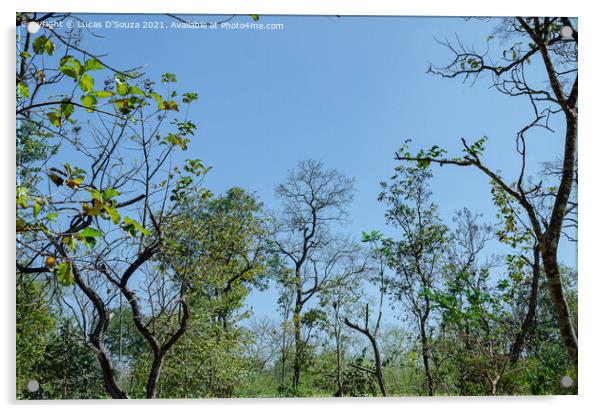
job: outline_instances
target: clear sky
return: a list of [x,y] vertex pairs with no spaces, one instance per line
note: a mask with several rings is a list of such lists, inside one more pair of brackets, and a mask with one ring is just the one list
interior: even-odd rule
[[[388,179],[397,163],[392,156],[406,138],[413,138],[413,149],[427,148],[435,144],[446,148],[451,153],[460,152],[460,137],[475,140],[484,135],[489,137],[486,161],[511,180],[519,162],[514,152],[515,133],[531,119],[532,113],[527,99],[505,97],[489,87],[492,79],[484,77],[473,85],[457,80],[442,79],[425,73],[429,62],[442,65],[450,61],[451,53],[434,40],[458,37],[482,51],[498,20],[466,20],[458,18],[280,16],[260,16],[260,23],[283,23],[283,30],[189,29],[139,30],[133,29],[94,29],[103,39],[84,34],[88,49],[109,53],[104,60],[120,68],[142,66],[148,76],[157,80],[164,71],[177,74],[179,91],[197,91],[200,100],[191,107],[190,117],[199,127],[185,156],[199,158],[213,168],[206,183],[216,193],[233,186],[239,186],[255,193],[270,208],[277,206],[273,194],[274,187],[299,160],[309,158],[318,159],[356,179],[356,195],[350,210],[353,222],[344,230],[359,237],[361,232],[374,229],[385,230],[383,208],[377,201],[379,182]],[[449,220],[454,211],[465,206],[484,214],[491,223],[494,218],[487,178],[473,170],[450,167],[436,167],[432,188],[444,219]],[[559,126],[555,133],[534,133],[528,136],[532,171],[537,171],[539,161],[554,159],[560,151],[563,131]],[[84,21],[161,21],[171,25],[173,18],[156,15],[78,15]],[[274,315],[276,298],[273,291],[252,295],[249,301],[257,315]],[[571,266],[575,263],[574,245],[561,245],[561,260]],[[225,17],[196,16],[185,18],[206,21],[220,20]],[[231,22],[253,22],[249,16],[237,16]],[[534,62],[533,71],[544,75]]]

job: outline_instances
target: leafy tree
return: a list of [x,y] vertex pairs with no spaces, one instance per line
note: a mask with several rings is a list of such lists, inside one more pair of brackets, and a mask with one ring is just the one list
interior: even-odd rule
[[[516,133],[515,144],[519,165],[516,180],[508,180],[484,161],[486,136],[470,144],[462,138],[463,149],[460,157],[448,157],[445,149],[435,146],[426,151],[422,150],[414,155],[408,151],[407,142],[397,154],[397,160],[415,162],[421,167],[428,167],[431,163],[471,167],[485,174],[508,196],[517,201],[523,218],[536,238],[550,295],[553,301],[558,324],[568,356],[576,371],[578,366],[578,343],[560,273],[558,258],[558,247],[567,216],[577,207],[569,202],[576,178],[578,100],[577,59],[578,33],[575,22],[568,18],[552,17],[506,18],[489,40],[498,37],[512,47],[502,50],[497,60],[490,64],[492,58],[462,45],[446,44],[455,56],[450,64],[442,68],[430,68],[431,72],[447,78],[477,78],[483,74],[492,74],[493,84],[501,93],[509,96],[526,98],[533,109],[533,119]],[[548,123],[551,116],[559,116],[565,127],[560,171],[557,176],[557,184],[552,187],[544,187],[528,181],[526,173],[528,161],[527,150],[527,133],[536,127],[549,130]],[[539,59],[543,66],[543,77],[536,76],[541,72],[527,70],[533,59]],[[542,198],[548,199],[549,210],[538,210]],[[541,80],[549,84],[549,90],[536,86]],[[570,36],[564,37],[561,32],[562,27],[569,27]]]
[[[187,322],[187,333],[166,358],[162,369],[163,379],[159,397],[233,397],[235,386],[249,374],[250,365],[243,352],[243,346],[250,340],[247,332],[237,324],[251,315],[244,308],[244,301],[253,286],[261,286],[266,269],[264,264],[265,244],[265,227],[259,215],[260,205],[252,196],[239,188],[232,188],[222,196],[212,196],[204,192],[179,199],[177,209],[167,218],[164,228],[165,247],[157,257],[157,265],[160,271],[175,277],[178,289],[185,289],[189,318]],[[144,371],[152,361],[146,356],[136,360],[136,369]],[[156,325],[179,323],[164,316],[157,321]]]
[[77,331],[69,320],[62,320],[57,330],[50,335],[43,359],[37,364],[35,373],[40,384],[40,389],[36,392],[28,394],[26,398],[39,399],[91,399],[104,398],[106,393],[101,379],[102,375],[95,357],[86,347],[81,330]]
[[[73,285],[94,308],[93,322],[87,324],[90,349],[95,353],[100,364],[107,393],[114,398],[128,397],[116,381],[112,363],[103,340],[109,323],[109,302],[121,294],[131,308],[136,328],[146,340],[156,359],[148,375],[146,397],[154,397],[163,356],[185,331],[187,316],[181,317],[178,329],[163,343],[142,321],[145,317],[140,297],[146,293],[133,287],[132,278],[139,274],[144,280],[135,285],[147,285],[156,274],[143,272],[147,264],[163,247],[162,224],[177,198],[199,189],[195,186],[208,170],[197,160],[189,160],[182,169],[175,167],[165,172],[165,165],[175,151],[185,149],[196,127],[190,120],[177,117],[180,105],[187,106],[197,99],[195,93],[185,93],[180,97],[173,87],[175,75],[167,74],[161,78],[162,89],[134,70],[120,71],[106,64],[94,53],[83,49],[78,36],[61,33],[51,24],[64,20],[69,15],[55,14],[18,14],[18,23],[35,20],[44,28],[35,36],[28,33],[18,40],[19,61],[17,67],[17,120],[22,127],[42,131],[45,148],[59,148],[50,153],[72,162],[59,164],[51,157],[44,159],[39,178],[17,188],[17,242],[19,247],[17,267],[21,273],[52,273],[58,283],[68,287]],[[172,306],[187,314],[186,303],[182,295],[172,300]],[[99,129],[88,122],[91,115],[97,117]],[[108,77],[101,88],[97,80],[101,74]],[[77,300],[73,295],[67,302]]]
[[494,238],[492,227],[478,223],[479,215],[471,213],[467,208],[456,213],[455,220],[457,227],[450,237],[452,244],[445,276],[445,284],[439,289],[431,293],[433,302],[442,310],[442,331],[440,341],[443,345],[441,351],[446,354],[456,376],[456,386],[461,394],[496,394],[499,390],[500,383],[510,366],[510,345],[514,338],[514,323],[512,309],[514,293],[507,278],[502,276],[496,283],[492,270],[497,264],[495,257],[483,257],[486,244]]
[[422,361],[426,378],[426,388],[429,395],[435,395],[435,379],[432,369],[431,339],[433,327],[431,321],[433,308],[430,294],[440,280],[444,264],[442,259],[448,247],[447,229],[439,217],[436,205],[431,200],[431,193],[427,186],[432,174],[426,169],[418,167],[413,168],[401,166],[397,168],[390,184],[383,182],[379,200],[388,206],[386,217],[388,223],[400,231],[399,240],[387,239],[382,241],[384,245],[381,249],[387,257],[388,265],[396,272],[388,281],[390,293],[394,300],[401,303],[411,316],[418,330]]
[[54,329],[54,316],[47,298],[44,283],[29,275],[17,274],[16,295],[16,378],[17,398],[27,397],[25,389],[27,383],[31,380],[36,380],[40,382],[41,378],[37,369],[38,365],[43,362],[49,342],[49,338]]

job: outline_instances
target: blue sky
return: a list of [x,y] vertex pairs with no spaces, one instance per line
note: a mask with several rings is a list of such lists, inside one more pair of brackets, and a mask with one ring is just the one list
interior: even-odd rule
[[[364,231],[375,229],[384,230],[384,209],[377,201],[379,182],[388,179],[397,163],[392,157],[405,139],[412,138],[414,150],[438,144],[452,153],[460,151],[460,137],[475,140],[484,135],[489,137],[486,161],[511,180],[519,162],[514,153],[514,135],[533,116],[527,100],[506,97],[489,88],[491,78],[485,77],[473,85],[456,80],[441,79],[426,73],[428,63],[441,64],[449,63],[450,53],[434,39],[459,38],[481,50],[498,21],[454,18],[284,16],[260,16],[260,23],[283,23],[284,30],[170,30],[97,29],[102,38],[85,35],[85,42],[93,50],[108,51],[105,61],[121,68],[143,65],[148,77],[157,78],[164,72],[176,73],[179,91],[197,91],[200,100],[192,106],[189,116],[199,127],[186,155],[201,159],[213,168],[206,183],[216,193],[238,185],[255,193],[270,208],[276,207],[272,189],[300,159],[313,158],[356,178],[356,194],[350,212],[353,222],[344,230],[358,236]],[[465,206],[493,221],[488,179],[474,170],[436,167],[432,189],[443,218],[449,219],[454,211]],[[554,159],[561,149],[562,129],[558,128],[555,134],[537,132],[529,135],[531,171],[537,171],[539,161]],[[82,20],[161,21],[171,24],[172,18],[156,15],[78,15]],[[258,316],[274,313],[276,299],[273,292],[252,295],[250,302]],[[570,266],[575,262],[574,245],[561,244],[561,260]],[[253,22],[249,16],[238,16],[232,22]],[[197,15],[196,20],[211,21],[211,17]],[[535,62],[532,71],[544,74]]]

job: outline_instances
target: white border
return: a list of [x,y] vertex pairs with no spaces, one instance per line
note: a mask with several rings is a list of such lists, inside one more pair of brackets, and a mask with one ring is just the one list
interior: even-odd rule
[[[2,22],[3,46],[1,94],[3,134],[0,149],[2,178],[0,184],[3,235],[0,239],[0,261],[3,265],[0,306],[2,369],[0,377],[0,402],[10,411],[80,412],[84,409],[88,412],[125,411],[134,407],[150,412],[163,412],[173,406],[185,411],[264,412],[301,412],[331,409],[364,412],[369,409],[415,412],[435,411],[442,412],[502,412],[530,410],[557,412],[601,410],[596,405],[602,395],[599,354],[602,344],[600,301],[602,297],[602,271],[596,259],[601,253],[600,240],[601,187],[598,182],[602,138],[599,123],[602,91],[600,79],[600,25],[593,1],[519,0],[492,1],[448,0],[365,1],[353,0],[215,0],[209,1],[161,0],[146,0],[140,3],[112,0],[81,2],[66,1],[11,0],[2,2]],[[143,13],[298,14],[394,15],[502,16],[507,15],[548,15],[575,16],[579,18],[580,44],[580,163],[579,296],[580,353],[579,396],[552,397],[444,398],[408,398],[389,400],[362,399],[238,400],[143,401],[119,402],[112,401],[86,402],[18,403],[14,401],[14,229],[14,103],[13,73],[15,42],[14,15],[15,11],[67,11],[74,12]]]

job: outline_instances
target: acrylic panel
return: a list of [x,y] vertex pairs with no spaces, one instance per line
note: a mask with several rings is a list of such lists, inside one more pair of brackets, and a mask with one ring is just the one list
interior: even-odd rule
[[16,399],[365,397],[577,394],[577,211],[578,23],[575,17],[497,17],[487,18],[315,15],[82,14],[17,12],[16,65],[16,317]]

